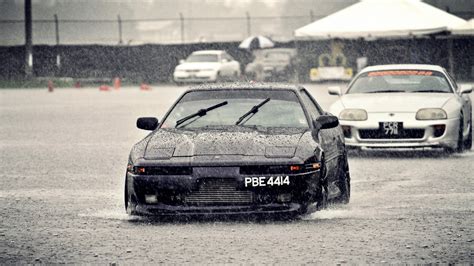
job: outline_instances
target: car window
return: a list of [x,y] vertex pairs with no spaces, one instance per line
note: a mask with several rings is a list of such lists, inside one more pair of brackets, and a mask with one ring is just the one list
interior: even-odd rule
[[315,120],[318,116],[322,114],[322,110],[317,106],[309,94],[306,90],[301,90],[301,97],[304,104],[307,108],[308,112],[309,112],[312,119]]
[[436,71],[414,70],[391,70],[387,71],[373,71],[361,74],[353,83],[346,93],[368,93],[389,92],[394,93],[398,92],[407,93],[427,92],[440,93],[448,93],[452,92],[451,86],[443,73]]
[[456,81],[453,76],[452,77],[450,73],[446,71],[448,77],[456,90],[458,89],[458,87]]
[[256,90],[223,90],[221,91],[195,91],[189,92],[182,97],[162,123],[162,127],[175,127],[178,120],[183,118],[198,111],[226,101],[228,104],[210,111],[204,116],[193,119],[183,124],[184,128],[196,128],[212,126],[234,126],[241,116],[266,99],[270,97],[270,100],[258,109],[260,110],[246,120],[240,125],[250,126],[286,128],[309,128],[308,122],[300,102],[294,91]]
[[218,55],[216,54],[191,54],[186,60],[186,62],[217,62],[218,60]]

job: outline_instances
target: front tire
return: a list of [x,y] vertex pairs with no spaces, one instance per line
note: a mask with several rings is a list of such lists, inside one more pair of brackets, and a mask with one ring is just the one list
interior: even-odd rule
[[336,203],[348,204],[350,200],[351,187],[350,186],[350,176],[348,164],[346,159],[345,165],[343,169],[340,174],[339,180],[339,184],[338,186],[341,194],[336,198],[334,200],[335,204]]
[[129,194],[128,187],[128,179],[126,176],[125,180],[124,199],[125,209],[128,215],[137,215],[136,210],[135,212],[136,206],[136,202],[131,198],[133,197]]
[[472,146],[472,140],[473,142],[472,136],[473,138],[472,133],[473,133],[472,130],[472,119],[471,119],[469,127],[468,137],[464,142],[464,149],[467,150],[471,150]]

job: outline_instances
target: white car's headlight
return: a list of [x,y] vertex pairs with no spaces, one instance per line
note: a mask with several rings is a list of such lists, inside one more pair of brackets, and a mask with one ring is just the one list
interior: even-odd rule
[[363,121],[367,120],[367,113],[365,110],[361,109],[345,109],[339,114],[339,118],[340,120],[359,121]]
[[425,109],[421,109],[417,112],[416,117],[417,120],[438,120],[447,119],[447,115],[445,111],[443,109],[437,108],[427,108]]

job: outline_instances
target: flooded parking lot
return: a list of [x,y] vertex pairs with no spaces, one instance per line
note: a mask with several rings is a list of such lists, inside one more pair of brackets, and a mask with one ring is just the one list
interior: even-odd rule
[[[128,216],[123,209],[124,176],[128,154],[132,145],[148,133],[134,127],[138,116],[156,116],[160,119],[186,87],[165,86],[154,86],[152,91],[141,91],[137,88],[124,88],[117,91],[101,92],[96,88],[72,89],[59,89],[50,94],[44,89],[0,91],[0,168],[0,263],[24,262],[63,263],[266,263],[374,263],[389,262],[424,263],[435,262],[472,263],[474,258],[473,191],[474,152],[470,150],[460,154],[447,155],[436,151],[397,152],[378,151],[350,152],[349,159],[352,181],[351,203],[345,206],[332,206],[328,209],[291,221],[194,220],[188,221],[166,221]],[[327,94],[327,84],[312,85],[306,86],[325,109],[338,98]]]

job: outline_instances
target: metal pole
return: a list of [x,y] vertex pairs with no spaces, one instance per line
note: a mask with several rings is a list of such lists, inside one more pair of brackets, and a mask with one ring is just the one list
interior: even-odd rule
[[117,43],[121,44],[123,43],[122,34],[122,21],[120,15],[117,15],[118,26],[119,36],[119,42]]
[[61,60],[59,52],[60,37],[59,34],[59,23],[57,14],[54,14],[55,27],[56,45],[55,49],[56,53],[56,64],[58,72],[59,72],[60,64],[61,64]]
[[31,0],[25,0],[25,11],[24,9],[25,15],[25,76],[28,78],[32,76],[33,74],[33,53],[32,32],[32,5]]
[[315,19],[314,18],[314,14],[313,10],[310,10],[310,23],[314,21]]
[[247,28],[247,35],[250,36],[251,36],[251,20],[249,12],[246,12]]
[[454,66],[453,49],[453,40],[452,38],[448,36],[447,40],[448,50],[448,61],[449,71],[452,76],[454,76]]
[[181,32],[181,43],[184,43],[185,42],[184,35],[184,17],[182,13],[179,13],[180,20]]

